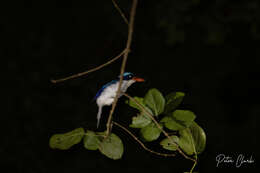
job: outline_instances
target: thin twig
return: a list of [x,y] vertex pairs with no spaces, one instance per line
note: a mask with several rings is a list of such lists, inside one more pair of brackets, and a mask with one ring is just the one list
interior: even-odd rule
[[87,71],[76,74],[63,78],[55,80],[51,80],[52,83],[57,83],[62,82],[67,80],[72,79],[79,77],[80,77],[87,74],[98,70],[110,64],[120,58],[126,51],[127,50],[123,50],[120,54],[115,57],[107,62],[97,67],[91,69]]
[[174,154],[160,153],[152,150],[146,147],[137,137],[126,128],[118,123],[113,121],[112,123],[119,127],[129,134],[133,139],[134,137],[134,140],[138,142],[143,148],[144,149],[149,152],[160,156],[169,157],[173,157],[176,155]]
[[122,11],[115,1],[116,0],[112,0],[112,2],[115,7],[118,11],[123,19],[127,25],[129,24],[127,19]]
[[134,21],[136,10],[138,0],[133,0],[132,6],[130,14],[130,21],[128,29],[128,37],[127,41],[124,55],[121,67],[120,74],[119,86],[118,87],[114,101],[112,105],[106,126],[107,127],[106,134],[108,136],[111,130],[111,126],[112,116],[116,106],[121,90],[121,87],[123,79],[123,74],[125,70],[126,63],[130,49],[131,44],[132,40],[133,30],[134,25]]
[[188,156],[180,149],[178,144],[170,138],[169,134],[163,130],[162,126],[158,123],[151,113],[146,110],[143,106],[144,105],[142,105],[132,97],[125,93],[122,94],[125,96],[136,103],[142,110],[143,111],[149,116],[156,125],[162,132],[171,142],[172,143],[178,146],[177,151],[187,159],[192,160],[194,162],[196,162],[196,160]]

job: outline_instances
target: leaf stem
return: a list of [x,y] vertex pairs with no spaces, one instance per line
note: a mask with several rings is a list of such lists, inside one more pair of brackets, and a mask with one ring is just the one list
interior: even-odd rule
[[192,135],[189,128],[188,129],[190,133],[188,134],[190,134],[190,138],[192,138],[191,141],[193,148],[195,156],[195,160],[193,165],[190,171],[190,173],[192,173],[194,168],[195,168],[195,167],[197,163],[197,154],[196,150],[193,139]]
[[192,173],[194,168],[195,168],[195,167],[197,163],[197,157],[195,162],[194,160],[194,163],[190,171],[190,173]]

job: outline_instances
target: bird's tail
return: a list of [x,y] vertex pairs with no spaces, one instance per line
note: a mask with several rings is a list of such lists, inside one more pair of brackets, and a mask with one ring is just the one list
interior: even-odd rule
[[98,106],[98,110],[97,119],[97,129],[99,126],[100,120],[102,112],[102,106]]

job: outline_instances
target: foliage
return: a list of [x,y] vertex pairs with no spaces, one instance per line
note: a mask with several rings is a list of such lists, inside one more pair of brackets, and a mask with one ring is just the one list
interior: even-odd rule
[[[124,149],[123,148],[123,144],[120,138],[116,135],[112,133],[109,136],[105,137],[105,132],[95,132],[87,130],[85,133],[83,128],[79,128],[70,132],[62,134],[56,134],[51,137],[50,140],[49,144],[51,148],[55,149],[66,150],[70,148],[74,145],[77,144],[83,139],[84,145],[85,148],[89,150],[98,150],[103,154],[109,158],[116,160],[121,158],[123,154]],[[83,138],[84,135],[84,140]]]
[[[205,149],[206,141],[206,136],[204,131],[195,121],[196,115],[192,111],[186,110],[176,109],[181,103],[185,95],[183,92],[173,92],[169,94],[164,98],[162,94],[156,89],[150,89],[147,93],[144,98],[138,97],[138,100],[142,100],[142,104],[147,110],[151,110],[153,116],[162,117],[160,121],[160,125],[174,132],[179,135],[174,135],[170,137],[175,143],[173,143],[167,138],[163,139],[160,144],[164,149],[174,151],[179,147],[175,144],[178,144],[183,151],[188,155],[199,154]],[[140,134],[143,139],[148,142],[154,141],[160,137],[161,131],[150,119],[140,112],[137,117],[133,117],[131,126],[129,127],[140,128]],[[140,111],[143,111],[134,104],[132,100],[127,101],[130,107],[136,108]],[[136,121],[138,117],[140,121]]]

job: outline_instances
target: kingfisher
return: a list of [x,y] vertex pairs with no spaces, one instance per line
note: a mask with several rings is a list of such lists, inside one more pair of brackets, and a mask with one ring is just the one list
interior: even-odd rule
[[[98,106],[97,121],[97,128],[98,128],[102,112],[102,110],[103,106],[107,106],[112,105],[116,96],[116,93],[118,89],[120,77],[119,75],[117,78],[108,83],[102,86],[100,90],[99,90],[94,98],[94,101],[95,99]],[[136,76],[132,73],[130,72],[126,72],[124,73],[123,74],[123,78],[121,86],[120,93],[119,97],[123,96],[122,95],[133,83],[138,82],[144,82],[144,79]]]

